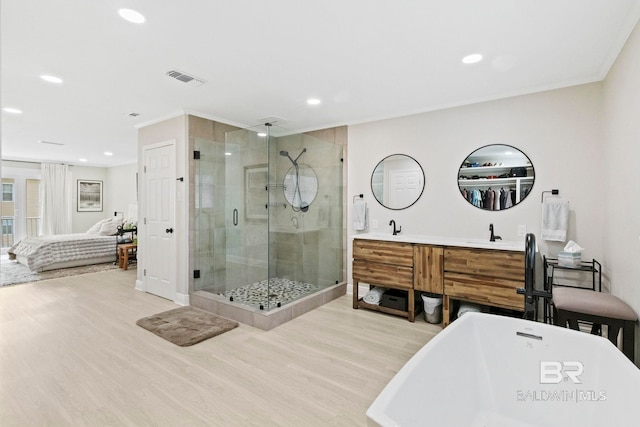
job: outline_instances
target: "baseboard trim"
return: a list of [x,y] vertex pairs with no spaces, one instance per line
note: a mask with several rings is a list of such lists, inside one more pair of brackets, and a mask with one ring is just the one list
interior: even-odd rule
[[175,303],[182,306],[186,306],[190,305],[189,302],[189,294],[176,293],[174,300]]
[[136,280],[135,289],[142,292],[146,292],[145,291],[144,281],[140,280]]

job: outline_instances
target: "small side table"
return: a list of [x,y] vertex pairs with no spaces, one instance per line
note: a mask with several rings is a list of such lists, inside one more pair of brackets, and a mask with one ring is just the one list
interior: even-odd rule
[[137,251],[137,243],[131,243],[129,244],[122,244],[118,246],[118,252],[119,268],[123,268],[124,270],[128,270],[129,259],[129,255],[135,255]]

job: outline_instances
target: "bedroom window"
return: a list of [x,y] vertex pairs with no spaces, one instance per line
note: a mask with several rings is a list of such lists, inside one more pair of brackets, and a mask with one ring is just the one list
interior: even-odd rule
[[13,245],[14,241],[14,218],[10,217],[3,217],[1,221],[2,235],[2,247],[8,247]]
[[12,202],[14,201],[13,196],[13,189],[14,185],[10,183],[3,183],[2,186],[2,201],[5,202]]

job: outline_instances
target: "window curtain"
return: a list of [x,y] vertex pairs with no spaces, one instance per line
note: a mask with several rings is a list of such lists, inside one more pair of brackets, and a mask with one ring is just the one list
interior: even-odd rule
[[43,163],[41,165],[41,235],[67,234],[71,233],[72,195],[72,184],[71,174],[67,165]]

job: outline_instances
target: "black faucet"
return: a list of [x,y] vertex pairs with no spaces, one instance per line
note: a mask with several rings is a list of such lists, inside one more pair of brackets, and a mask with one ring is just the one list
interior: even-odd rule
[[489,229],[491,234],[490,235],[490,242],[494,242],[497,240],[501,240],[503,239],[499,236],[494,235],[494,229],[493,224],[490,224]]
[[389,223],[390,226],[393,225],[393,234],[394,236],[399,234],[401,231],[401,225],[397,230],[396,228],[396,224],[395,220],[391,220]]

